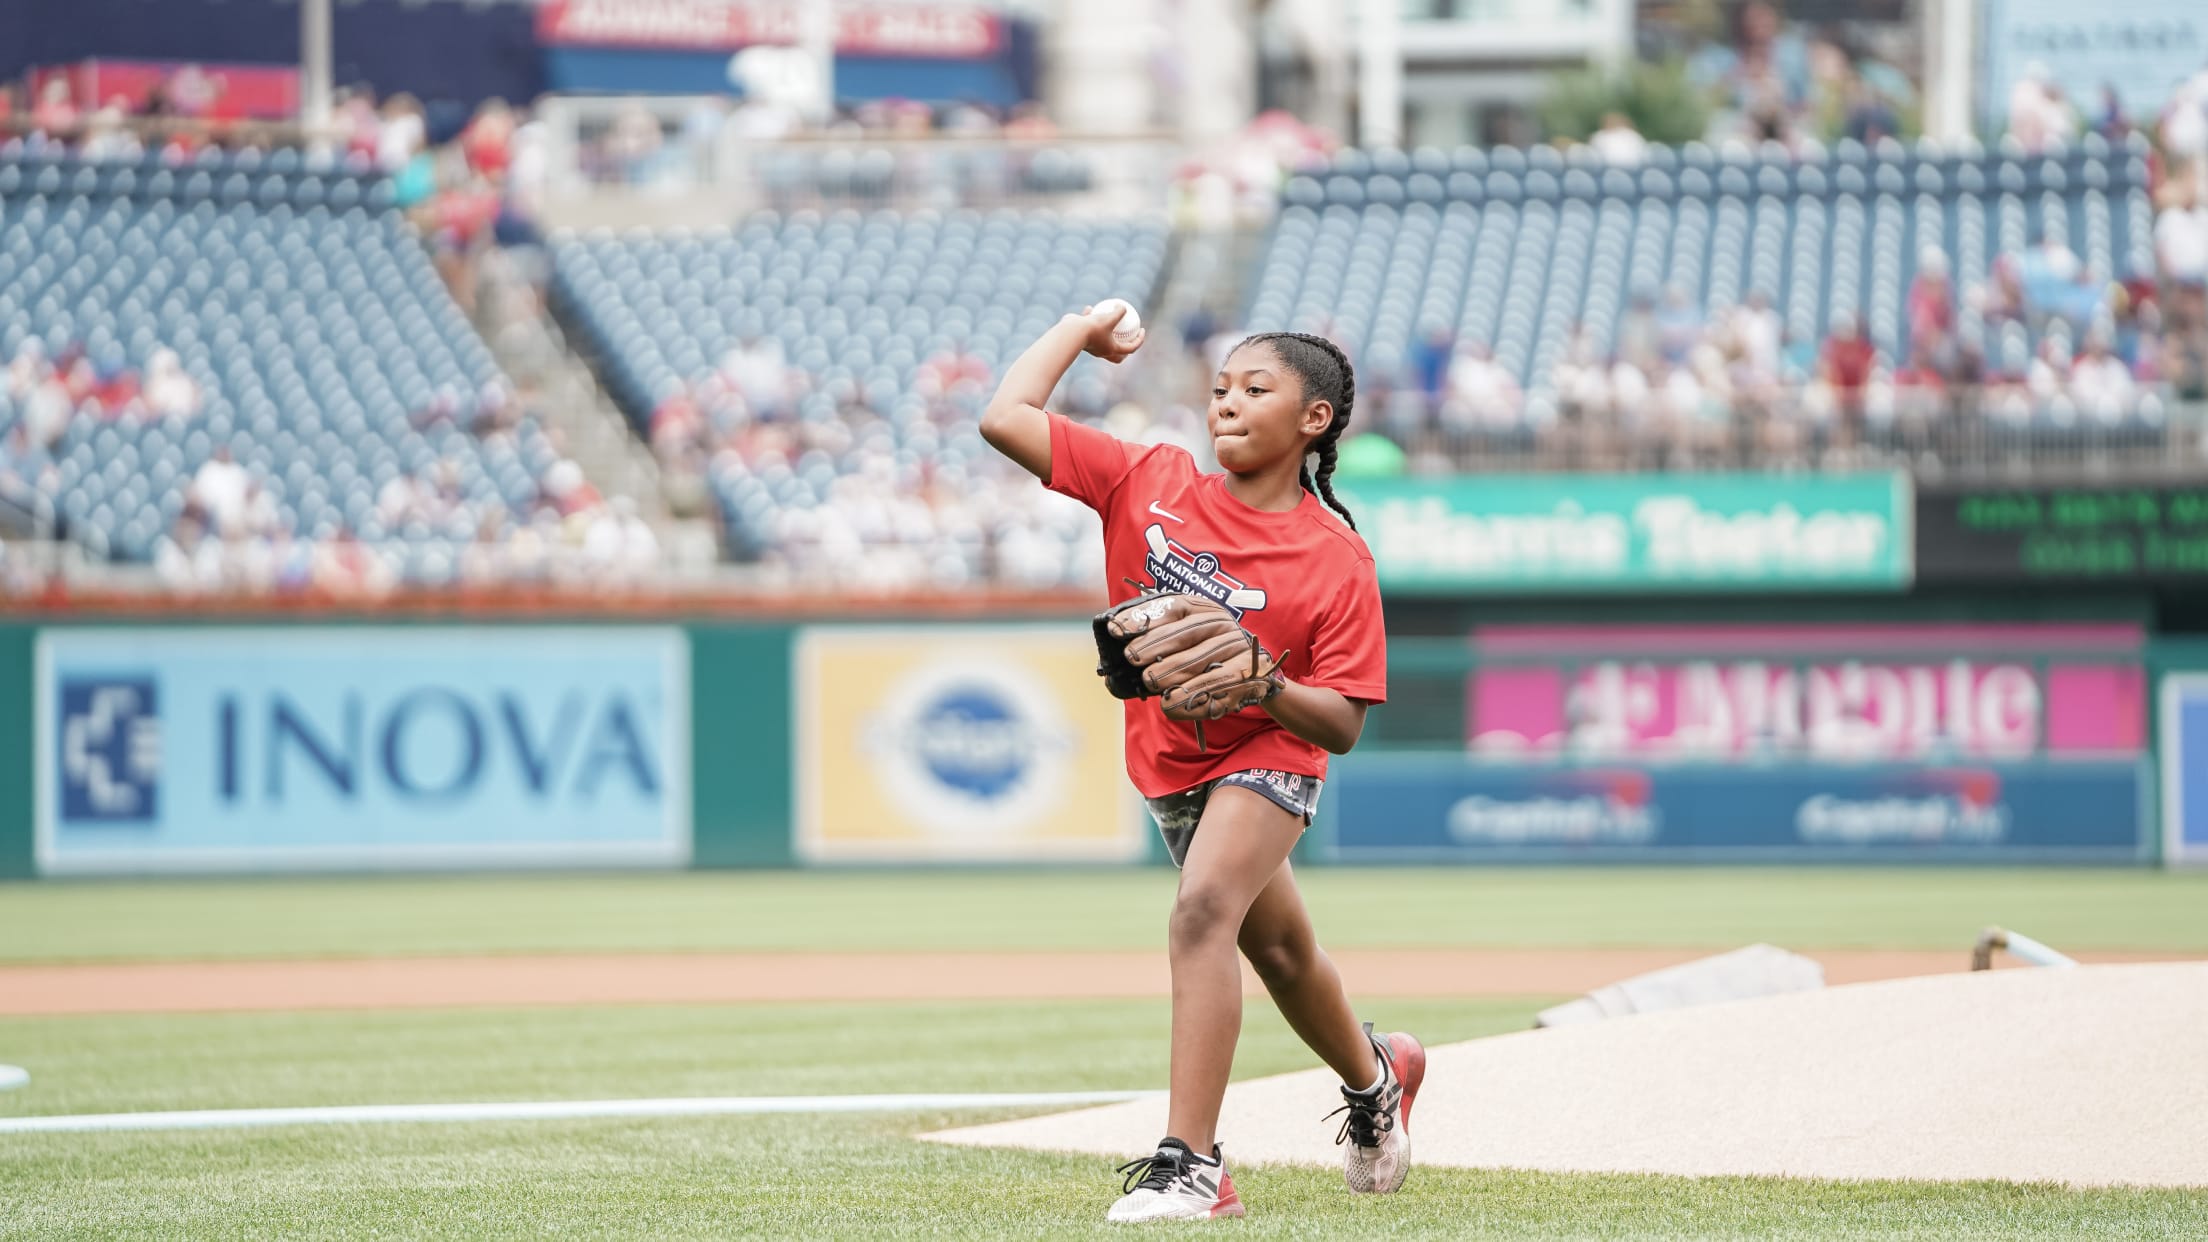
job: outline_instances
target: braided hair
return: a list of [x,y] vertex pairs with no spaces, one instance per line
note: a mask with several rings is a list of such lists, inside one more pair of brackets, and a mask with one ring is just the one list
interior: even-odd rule
[[1342,349],[1324,336],[1293,332],[1266,332],[1249,335],[1235,349],[1258,344],[1271,348],[1285,366],[1297,375],[1307,400],[1326,400],[1333,407],[1334,417],[1328,428],[1314,439],[1305,452],[1319,459],[1315,475],[1307,461],[1301,468],[1300,481],[1305,490],[1315,492],[1355,531],[1355,522],[1348,509],[1335,496],[1330,482],[1337,463],[1338,443],[1352,416],[1356,382],[1352,365]]

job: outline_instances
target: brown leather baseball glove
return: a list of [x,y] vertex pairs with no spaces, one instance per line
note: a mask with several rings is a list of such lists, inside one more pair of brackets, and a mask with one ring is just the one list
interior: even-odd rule
[[1204,744],[1202,724],[1269,700],[1282,687],[1278,673],[1281,657],[1269,654],[1226,607],[1190,593],[1146,593],[1097,615],[1092,624],[1100,656],[1098,672],[1116,698],[1160,697],[1167,717],[1195,723],[1200,747]]

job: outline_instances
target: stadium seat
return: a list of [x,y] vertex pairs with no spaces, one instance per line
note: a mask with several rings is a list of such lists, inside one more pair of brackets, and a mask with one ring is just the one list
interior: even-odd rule
[[[446,293],[418,240],[392,213],[331,213],[300,198],[291,179],[298,161],[278,151],[262,162],[201,160],[181,177],[162,166],[0,165],[0,265],[17,264],[0,300],[0,340],[12,350],[36,335],[52,353],[78,348],[102,367],[143,369],[157,350],[172,349],[201,396],[198,414],[179,424],[133,417],[72,419],[58,445],[75,465],[60,472],[60,499],[89,541],[119,559],[146,559],[183,507],[185,488],[218,447],[258,469],[285,525],[298,533],[330,532],[341,513],[329,498],[366,469],[398,471],[392,446],[403,446],[418,463],[454,462],[464,483],[483,476],[495,451],[456,433],[430,444],[409,422],[443,396],[471,396],[500,377],[487,349]],[[553,452],[534,423],[522,424],[518,452],[542,466]]]
[[[1359,367],[1376,366],[1400,384],[1410,342],[1436,324],[1488,346],[1529,394],[1541,394],[1571,333],[1583,326],[1599,348],[1609,348],[1629,298],[1676,286],[1706,313],[1758,292],[1769,298],[1791,335],[1814,338],[1842,311],[1857,315],[1889,366],[1907,341],[1906,295],[1927,246],[1947,253],[1960,292],[1984,284],[1993,254],[2022,252],[2044,230],[2061,237],[2095,271],[2152,270],[2152,219],[2142,143],[2135,135],[2119,149],[2099,139],[2028,161],[2015,149],[1988,152],[1973,142],[1818,146],[1653,147],[1639,170],[1571,163],[1550,150],[1459,148],[1449,153],[1438,215],[1411,215],[1436,206],[1429,183],[1412,178],[1400,207],[1389,186],[1395,155],[1336,156],[1333,170],[1366,169],[1359,196],[1305,179],[1292,182],[1244,312],[1255,327],[1332,323]],[[2040,344],[2032,329],[2011,320],[1987,346],[1994,364],[2022,368]],[[1964,299],[1957,330],[1984,335],[1989,327]],[[1411,155],[1411,166],[1440,168],[1442,152]]]
[[[807,536],[808,523],[866,470],[930,468],[962,478],[968,446],[942,438],[930,417],[931,401],[950,401],[965,419],[978,415],[989,384],[932,396],[925,373],[938,356],[952,349],[978,360],[992,375],[1067,309],[1117,295],[1146,306],[1163,265],[1167,233],[1162,220],[1075,220],[1050,211],[900,210],[755,212],[726,230],[698,233],[592,230],[552,238],[554,307],[592,354],[610,393],[644,434],[662,400],[709,385],[733,347],[772,336],[788,364],[812,373],[814,389],[784,414],[810,426],[875,428],[840,451],[814,450],[787,465],[718,459],[707,476],[734,556],[762,559]],[[1376,298],[1401,269],[1368,243],[1361,250],[1359,223],[1397,213],[1406,233],[1435,228],[1439,214],[1432,202],[1407,202],[1418,175],[1373,172],[1371,161],[1354,158],[1318,177],[1298,176],[1285,188],[1277,229],[1312,248],[1309,274],[1335,296]],[[1311,312],[1309,299],[1278,276],[1253,286],[1253,301],[1280,321]],[[1102,398],[1101,363],[1084,358],[1063,389],[1076,407]],[[1057,568],[1067,582],[1088,580],[1095,569],[1070,541]],[[978,572],[981,544],[975,540],[962,555],[963,573]],[[1359,317],[1369,333],[1378,316]],[[1438,197],[1438,182],[1419,191]]]

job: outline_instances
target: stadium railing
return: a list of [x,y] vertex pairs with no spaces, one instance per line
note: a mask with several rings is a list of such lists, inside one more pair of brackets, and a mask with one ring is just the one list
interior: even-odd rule
[[2208,402],[2181,400],[2165,385],[2146,385],[2122,416],[2053,412],[2024,398],[2019,384],[1981,388],[1954,386],[1936,398],[1898,396],[1889,409],[1845,416],[1794,388],[1767,402],[1736,403],[1720,416],[1679,416],[1645,410],[1622,417],[1615,411],[1596,413],[1560,403],[1538,416],[1490,426],[1433,412],[1417,393],[1393,393],[1368,424],[1404,446],[1411,470],[1522,471],[1718,470],[1828,468],[1903,468],[1931,477],[2128,475],[2134,477],[2194,478],[2208,476]]

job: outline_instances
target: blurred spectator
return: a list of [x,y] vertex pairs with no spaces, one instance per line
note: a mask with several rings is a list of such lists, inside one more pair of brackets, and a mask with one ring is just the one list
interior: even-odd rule
[[1776,380],[1779,374],[1782,327],[1778,313],[1771,307],[1769,295],[1759,288],[1750,292],[1745,302],[1734,314],[1734,332],[1739,351],[1750,373],[1760,379]]
[[2208,203],[2208,67],[2203,67],[2178,85],[2165,105],[2160,119],[2159,134],[2171,165],[2172,179],[2193,204]]
[[155,351],[149,360],[142,388],[143,398],[149,410],[162,417],[172,419],[188,419],[199,413],[201,399],[196,384],[184,369],[178,356],[173,350],[163,348]]
[[1844,136],[1869,146],[1887,138],[1899,138],[1900,123],[1893,109],[1858,72],[1851,71],[1844,88],[1845,118],[1842,129]]
[[618,495],[610,505],[601,507],[592,519],[583,540],[582,551],[585,560],[597,570],[630,580],[648,575],[658,567],[660,553],[657,539],[650,526],[637,513],[633,498]]
[[1894,373],[1893,382],[1895,411],[1903,419],[1921,421],[1932,419],[1945,406],[1946,380],[1929,349],[1919,347],[1914,349],[1908,363]]
[[381,119],[372,91],[365,88],[333,92],[332,124],[334,136],[348,160],[375,162],[381,148]]
[[1662,306],[1656,313],[1654,320],[1656,352],[1662,362],[1671,366],[1679,366],[1685,364],[1690,352],[1701,337],[1705,326],[1701,309],[1679,285],[1665,287]]
[[1922,355],[1928,360],[1942,358],[1948,353],[1950,337],[1955,327],[1955,307],[1947,257],[1938,247],[1928,244],[1920,252],[1917,273],[1911,284],[1906,303],[1908,338],[1912,355]]
[[58,75],[49,79],[41,90],[38,101],[31,113],[32,124],[38,130],[53,138],[66,139],[74,137],[81,121],[67,78]]
[[2045,337],[2025,371],[2025,388],[2031,400],[2031,407],[2039,409],[2067,408],[2070,404],[2069,394],[2071,357],[2059,337]]
[[1989,265],[1988,280],[1982,291],[1982,314],[1989,325],[2009,321],[2022,322],[2027,312],[2019,256],[2004,251],[1994,256]]
[[1638,289],[1631,295],[1626,309],[1621,317],[1616,337],[1615,354],[1620,361],[1645,371],[1651,369],[1659,361],[1658,334],[1653,296],[1646,289]]
[[926,396],[949,395],[972,393],[984,395],[993,379],[993,370],[985,359],[969,351],[964,342],[954,340],[951,344],[922,363],[915,374],[914,384],[917,391]]
[[780,418],[788,412],[793,393],[793,375],[779,337],[754,332],[742,337],[724,355],[720,363],[720,376],[741,397],[750,416],[765,419]]
[[2174,205],[2163,208],[2157,219],[2155,229],[2155,244],[2163,279],[2182,290],[2198,292],[2208,281],[2208,202],[2196,202],[2191,205]]
[[423,109],[411,94],[401,93],[390,97],[383,106],[376,131],[377,147],[376,166],[387,174],[397,176],[411,168],[418,157],[427,152],[427,134]]
[[2071,286],[2076,285],[2081,267],[2078,257],[2059,233],[2043,232],[2040,242],[2017,259],[2017,273],[2026,309],[2035,316],[2044,316],[2068,301]]
[[2125,142],[2134,129],[2124,109],[2120,94],[2113,83],[2104,82],[2100,88],[2098,105],[2091,123],[2092,130],[2116,148]]
[[1457,430],[1509,427],[1517,423],[1522,412],[1522,394],[1515,378],[1492,358],[1491,352],[1483,342],[1467,341],[1460,344],[1449,369],[1449,396],[1443,407],[1443,423]]
[[588,482],[578,465],[570,460],[562,459],[548,468],[542,483],[544,495],[555,507],[561,517],[568,518],[587,513],[602,504],[602,497],[594,486]]
[[532,115],[515,127],[509,146],[509,159],[505,183],[507,212],[532,226],[541,216],[545,195],[551,183],[551,151],[550,136],[545,123]]
[[1864,390],[1870,379],[1875,357],[1873,345],[1863,333],[1855,314],[1843,312],[1833,317],[1829,336],[1821,353],[1821,377],[1830,387],[1845,425],[1859,420],[1863,414]]
[[2070,377],[2070,394],[2080,412],[2106,422],[2115,422],[2130,414],[2134,407],[2134,386],[2131,371],[2122,360],[2113,355],[2103,334],[2094,331],[2087,336],[2084,350],[2074,362]]
[[[503,199],[489,179],[473,176],[438,193],[416,218],[428,234],[438,272],[464,311],[474,314],[476,298],[476,265],[483,248],[490,244]],[[419,158],[426,161],[431,158],[425,153]]]
[[504,100],[493,98],[481,104],[459,138],[459,145],[470,171],[480,177],[494,181],[507,173],[511,158],[511,144],[516,125],[513,113]]
[[1638,166],[1647,159],[1648,142],[1633,126],[1629,118],[1623,113],[1614,111],[1605,115],[1601,126],[1587,141],[1607,163],[1628,167]]
[[649,179],[650,169],[662,146],[663,138],[659,120],[639,103],[632,102],[623,108],[615,118],[606,136],[604,150],[614,180],[639,185]]
[[31,445],[41,450],[49,448],[59,440],[76,409],[67,389],[46,357],[43,341],[33,337],[26,340],[10,365],[9,382],[11,397],[22,413],[22,425]]
[[165,588],[180,593],[195,593],[218,586],[221,578],[219,546],[207,538],[205,530],[196,516],[188,514],[179,517],[171,531],[157,542],[153,562],[156,575]]
[[1410,359],[1413,381],[1421,398],[1426,416],[1430,418],[1440,411],[1454,352],[1454,334],[1444,325],[1437,323],[1429,327],[1412,346]]
[[359,542],[349,527],[340,527],[332,538],[317,544],[312,553],[310,576],[314,587],[336,598],[376,597],[387,594],[396,583],[396,574],[384,559]]
[[194,475],[188,490],[188,499],[210,518],[214,530],[220,534],[244,529],[247,508],[248,490],[253,484],[245,468],[235,462],[228,446],[218,446]]
[[1704,48],[1689,63],[1690,76],[1715,90],[1726,123],[1737,124],[1741,118],[1793,114],[1805,103],[1809,85],[1808,45],[1797,33],[1786,30],[1777,9],[1763,0],[1750,0],[1733,11],[1730,42]]
[[2079,127],[2078,118],[2045,63],[2035,61],[2028,64],[2011,90],[2008,111],[2008,136],[2016,141],[2027,154],[2039,154],[2056,144],[2067,144],[2075,138]]
[[83,158],[93,160],[115,160],[136,158],[144,149],[135,134],[126,127],[128,108],[124,100],[118,97],[92,115],[85,124],[85,134],[78,153]]

